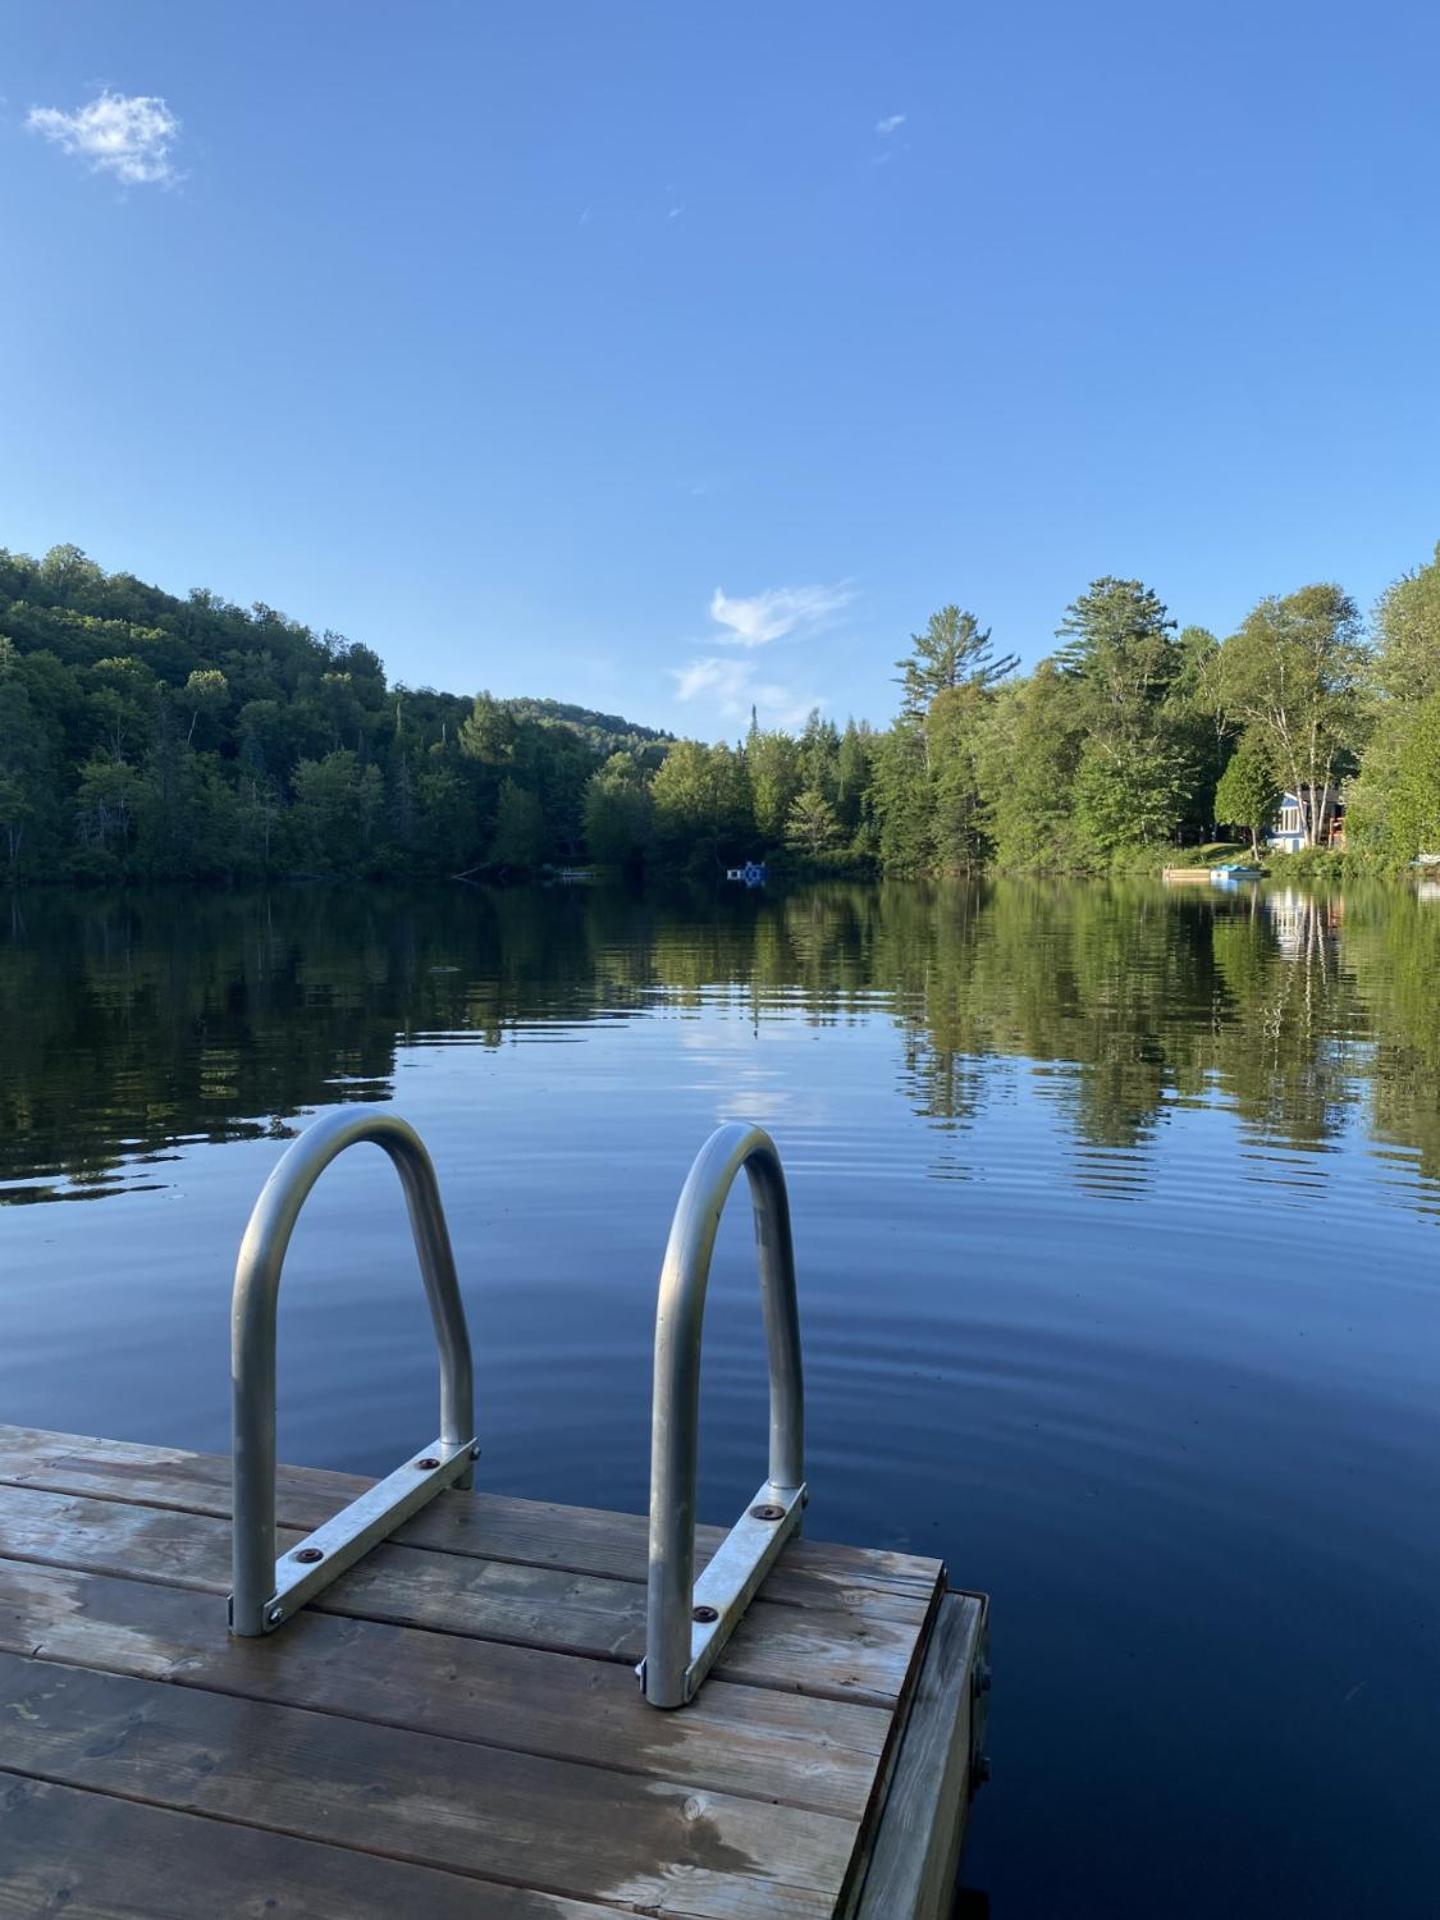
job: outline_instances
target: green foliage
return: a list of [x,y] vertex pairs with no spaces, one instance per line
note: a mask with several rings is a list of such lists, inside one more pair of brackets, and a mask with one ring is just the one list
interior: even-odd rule
[[1075,680],[1052,662],[1043,662],[1029,678],[1001,689],[991,727],[981,749],[982,786],[997,863],[1008,868],[1066,868],[1083,862],[1074,815],[1074,789],[1084,737],[1081,703]]
[[932,615],[924,632],[912,636],[911,653],[896,662],[904,716],[921,722],[938,695],[965,686],[981,690],[1010,674],[1018,663],[1018,655],[994,659],[989,629],[981,629],[975,615],[950,603]]
[[1384,594],[1377,609],[1379,683],[1390,699],[1403,703],[1420,703],[1440,692],[1440,541],[1430,563],[1401,577]]
[[1218,822],[1243,829],[1250,837],[1252,851],[1259,851],[1259,837],[1274,816],[1280,797],[1268,744],[1260,732],[1247,731],[1241,738],[1217,785],[1214,810]]
[[673,863],[700,867],[727,864],[746,856],[754,825],[744,756],[724,744],[710,746],[683,739],[671,747],[653,782],[652,795],[656,838],[662,853]]
[[982,784],[981,760],[991,704],[982,680],[976,679],[941,690],[932,700],[924,724],[931,802],[931,833],[935,865],[943,870],[967,870],[982,865],[990,852],[989,819]]
[[1139,581],[1101,578],[1069,608],[1059,632],[1065,643],[1056,658],[1062,673],[1072,681],[1085,738],[1075,773],[1074,818],[1081,844],[1103,857],[1169,839],[1184,816],[1194,777],[1178,700],[1186,674],[1198,679],[1195,647],[1183,648],[1173,636],[1175,624],[1157,595]]
[[1186,664],[1183,652],[1172,636],[1175,624],[1157,595],[1140,581],[1099,578],[1067,610],[1057,635],[1064,643],[1055,656],[1060,669],[1081,682],[1086,694],[1085,707],[1090,725],[1112,737],[1143,741]]
[[791,849],[810,859],[816,859],[833,850],[839,842],[841,830],[833,808],[822,792],[816,787],[806,787],[793,801],[786,824],[785,839]]
[[642,863],[651,846],[653,831],[652,776],[628,750],[614,753],[591,777],[586,788],[584,807],[584,837],[590,857],[601,864],[633,867]]
[[885,873],[905,876],[928,872],[933,858],[932,803],[923,729],[915,722],[901,721],[876,740],[873,756],[869,806],[879,861]]
[[1255,735],[1282,786],[1299,796],[1306,845],[1315,844],[1321,824],[1321,798],[1354,768],[1367,723],[1366,684],[1372,661],[1354,602],[1336,585],[1319,583],[1282,598],[1272,596],[1260,602],[1222,649],[1219,690],[1227,711]]
[[874,736],[868,725],[858,725],[852,719],[847,722],[837,750],[835,768],[835,803],[837,816],[844,831],[853,837],[862,824],[866,794],[870,784]]
[[803,770],[800,743],[780,730],[762,731],[753,722],[746,743],[745,754],[749,775],[755,829],[762,843],[773,844],[785,836],[792,807],[801,787]]
[[940,607],[899,662],[903,712],[884,732],[811,712],[798,734],[754,724],[741,746],[682,740],[571,704],[390,686],[371,649],[294,623],[261,602],[242,610],[201,589],[180,600],[62,546],[39,561],[0,551],[0,873],[7,878],[247,880],[282,874],[425,879],[493,871],[519,875],[572,859],[708,872],[785,846],[815,866],[871,865],[884,874],[957,873],[985,867],[1092,870],[1152,866],[1160,844],[1210,839],[1218,819],[1260,834],[1279,785],[1316,796],[1345,782],[1349,860],[1398,867],[1439,839],[1436,699],[1440,699],[1440,558],[1395,583],[1377,609],[1379,653],[1371,654],[1350,598],[1327,584],[1261,602],[1223,647],[1202,627],[1176,628],[1157,594],[1138,580],[1099,578],[1067,609],[1056,655],[1019,678],[971,612]]
[[292,847],[303,870],[326,876],[355,875],[369,871],[369,858],[383,807],[383,787],[378,767],[361,765],[353,750],[337,748],[318,760],[302,760],[294,772],[294,800],[288,820]]
[[1121,737],[1112,741],[1094,733],[1086,739],[1075,778],[1074,805],[1076,824],[1084,842],[1103,856],[1111,856],[1127,848],[1146,848],[1168,840],[1183,811],[1189,771],[1181,747],[1160,735],[1147,742]]
[[[47,804],[47,744],[45,730],[35,711],[16,651],[10,641],[0,636],[0,848],[9,878],[14,881],[26,870],[26,854],[34,854],[34,830]],[[27,835],[33,844],[27,850]]]
[[834,801],[838,787],[838,767],[840,736],[833,722],[825,720],[818,709],[813,709],[808,716],[798,742],[798,770],[802,784],[823,794],[827,801]]
[[[505,701],[389,687],[378,655],[333,633],[316,634],[261,603],[242,610],[201,589],[179,599],[123,574],[107,575],[76,548],[64,546],[39,561],[0,551],[0,876],[10,879],[245,879],[281,873],[432,877],[466,872],[487,863],[497,836],[503,783],[510,778],[529,794],[543,817],[539,858],[570,858],[582,849],[586,783],[617,747],[652,769],[669,737],[615,717],[549,701]],[[515,851],[513,816],[500,842]]]
[[[1386,865],[1406,865],[1419,854],[1440,852],[1440,690],[1406,711],[1388,746],[1388,757],[1382,771],[1377,769],[1376,790],[1370,803],[1378,816],[1374,840]],[[1367,800],[1359,802],[1362,825],[1366,818]]]
[[512,778],[506,777],[499,790],[495,829],[489,852],[489,864],[503,871],[527,873],[541,864],[546,845],[546,825],[541,805],[535,795]]

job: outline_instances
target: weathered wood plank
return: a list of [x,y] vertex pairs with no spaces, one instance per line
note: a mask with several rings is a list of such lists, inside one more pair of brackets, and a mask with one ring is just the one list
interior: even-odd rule
[[5,1729],[5,1767],[16,1773],[515,1884],[569,1897],[649,1908],[702,1920],[829,1920],[853,1849],[855,1823],[769,1804],[282,1706],[0,1654],[0,1719]]
[[987,1609],[979,1597],[951,1593],[941,1600],[879,1818],[869,1831],[869,1859],[855,1909],[855,1920],[943,1920],[953,1909],[956,1875],[968,1809],[975,1670],[983,1649]]
[[[637,1583],[386,1544],[348,1571],[314,1603],[318,1610],[635,1665],[644,1649],[644,1591]],[[0,1543],[6,1556],[59,1567],[109,1573],[223,1595],[229,1588],[230,1528],[212,1516],[0,1484]],[[915,1625],[842,1610],[775,1605],[762,1596],[753,1602],[715,1669],[717,1678],[883,1707],[893,1706],[904,1684],[920,1629]],[[298,1529],[281,1530],[281,1548],[302,1538]]]
[[[647,1524],[644,1516],[567,1507],[483,1493],[441,1495],[395,1536],[405,1544],[641,1582],[646,1578]],[[230,1465],[228,1457],[0,1425],[0,1481],[229,1517]],[[797,1605],[864,1605],[896,1619],[923,1620],[942,1570],[939,1561],[904,1553],[803,1540],[793,1541],[767,1583],[767,1598]],[[373,1483],[366,1479],[329,1470],[281,1465],[277,1475],[277,1516],[281,1524],[309,1531]],[[697,1528],[697,1568],[705,1563],[725,1537],[726,1527]]]
[[646,1706],[631,1672],[611,1663],[304,1611],[272,1640],[236,1640],[226,1635],[212,1603],[180,1588],[0,1559],[0,1650],[307,1708],[836,1813],[856,1821],[863,1815],[892,1720],[884,1711],[712,1680],[684,1714],[659,1714]]
[[0,1772],[0,1920],[138,1920],[379,1920],[615,1920],[614,1909],[543,1894]]

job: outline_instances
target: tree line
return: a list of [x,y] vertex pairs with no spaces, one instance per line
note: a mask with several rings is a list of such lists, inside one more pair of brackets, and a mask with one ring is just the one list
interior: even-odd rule
[[565,703],[449,694],[391,683],[371,648],[294,623],[261,602],[245,610],[201,589],[179,599],[61,545],[38,560],[0,550],[0,869],[9,878],[250,880],[277,875],[420,878],[523,875],[565,862],[705,871],[760,855],[803,868],[909,875],[983,868],[1097,870],[1152,863],[1168,845],[1264,833],[1283,789],[1299,796],[1306,845],[1322,840],[1322,796],[1342,790],[1347,802],[1347,862],[1393,868],[1440,846],[1440,556],[1392,584],[1368,624],[1340,586],[1322,583],[1262,600],[1227,639],[1176,622],[1153,589],[1135,579],[1099,578],[1065,611],[1053,653],[1023,675],[971,611],[940,608],[897,663],[899,713],[884,729],[813,713],[798,733],[752,725],[741,740],[707,745]]

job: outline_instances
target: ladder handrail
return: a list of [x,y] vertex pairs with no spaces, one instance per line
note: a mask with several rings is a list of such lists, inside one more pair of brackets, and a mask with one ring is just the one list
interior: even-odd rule
[[[326,1584],[446,1486],[468,1487],[473,1483],[474,1431],[472,1358],[464,1310],[436,1176],[426,1149],[415,1131],[394,1113],[349,1107],[319,1118],[296,1139],[274,1167],[251,1213],[238,1255],[231,1314],[233,1397],[233,1503],[231,1629],[249,1637],[272,1631]],[[386,1151],[401,1180],[440,1355],[440,1437],[429,1449],[403,1466],[275,1561],[275,1365],[278,1292],[284,1259],[301,1207],[326,1167],[347,1147],[369,1141]]]
[[[797,1532],[807,1492],[803,1468],[803,1382],[794,1257],[787,1190],[778,1152],[768,1133],[756,1126],[730,1122],[711,1135],[694,1162],[677,1204],[661,1272],[655,1334],[646,1655],[639,1670],[647,1701],[656,1707],[677,1708],[692,1698],[786,1540]],[[721,1211],[740,1169],[746,1172],[753,1208],[767,1340],[770,1390],[769,1477],[696,1583],[694,1577],[695,1504],[702,1320],[711,1262]]]

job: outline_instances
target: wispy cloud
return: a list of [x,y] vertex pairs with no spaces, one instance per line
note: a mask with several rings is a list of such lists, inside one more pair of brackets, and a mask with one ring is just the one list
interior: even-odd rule
[[882,118],[876,122],[874,129],[875,133],[883,137],[887,137],[895,133],[907,121],[907,116],[904,112]]
[[[854,597],[854,588],[844,583],[773,588],[748,596],[730,596],[717,587],[710,601],[711,646],[744,649],[747,654],[777,642],[795,642],[818,635]],[[796,686],[763,675],[756,661],[734,653],[700,652],[686,664],[669,670],[679,701],[706,704],[727,721],[746,718],[753,706],[765,724],[789,728],[800,725],[809,711],[822,703]]]
[[110,173],[127,185],[170,184],[178,177],[169,157],[182,124],[159,96],[126,96],[103,89],[93,100],[71,112],[51,107],[32,107],[27,116],[26,127],[86,162],[93,171]]
[[707,657],[693,659],[686,667],[669,670],[676,682],[676,698],[687,702],[702,696],[709,696],[717,700],[724,708],[742,699],[754,679],[755,668],[743,660]]
[[822,703],[790,686],[761,678],[754,663],[741,657],[697,657],[684,667],[669,670],[676,684],[676,697],[683,702],[705,700],[727,720],[746,719],[753,707],[765,723],[786,728],[799,726],[812,708]]
[[853,590],[842,583],[832,586],[819,585],[775,588],[747,597],[729,597],[717,586],[710,602],[710,617],[723,631],[718,637],[723,644],[753,648],[816,631],[854,598]]

